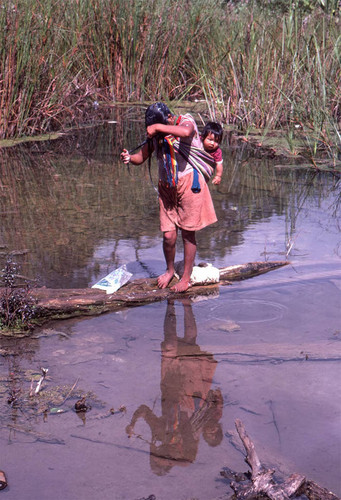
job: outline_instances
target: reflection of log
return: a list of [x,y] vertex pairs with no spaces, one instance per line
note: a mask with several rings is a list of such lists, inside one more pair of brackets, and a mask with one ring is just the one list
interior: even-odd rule
[[[178,296],[168,288],[159,290],[155,277],[131,281],[116,292],[108,296],[105,291],[90,288],[86,289],[53,289],[39,288],[32,290],[32,296],[37,302],[37,316],[43,321],[50,319],[68,318],[77,316],[94,315],[116,310],[126,307],[142,305]],[[207,285],[196,285],[180,296],[194,297],[192,296],[216,294],[218,284],[228,284],[228,280],[234,281],[249,278],[278,268],[287,265],[288,261],[277,261],[275,262],[257,262],[236,266],[227,267],[220,270],[220,283]]]
[[[315,482],[308,480],[301,474],[293,474],[282,483],[278,484],[274,481],[273,476],[276,471],[267,469],[261,464],[252,441],[246,433],[243,423],[237,419],[235,423],[238,433],[246,451],[247,455],[245,460],[251,468],[251,476],[246,474],[234,475],[235,480],[229,484],[234,491],[236,496],[236,500],[250,500],[260,498],[268,498],[272,500],[286,500],[304,495],[311,500],[339,500],[337,496],[316,484]],[[221,475],[225,475],[223,471]]]

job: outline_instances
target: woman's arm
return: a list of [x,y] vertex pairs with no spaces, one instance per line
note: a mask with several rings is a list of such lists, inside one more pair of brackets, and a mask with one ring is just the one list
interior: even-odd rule
[[158,133],[164,134],[166,135],[170,134],[176,137],[185,138],[193,136],[195,131],[193,123],[189,122],[184,123],[180,125],[166,125],[157,123],[147,127],[147,133],[149,137],[152,137]]
[[134,165],[139,165],[146,161],[153,151],[153,146],[148,142],[138,152],[132,155],[131,156],[125,148],[122,152],[120,156],[121,160],[126,164],[131,163]]

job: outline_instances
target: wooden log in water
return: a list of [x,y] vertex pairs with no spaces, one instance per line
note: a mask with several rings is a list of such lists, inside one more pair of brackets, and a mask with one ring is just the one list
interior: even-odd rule
[[251,262],[246,264],[230,266],[222,268],[220,268],[220,280],[238,281],[256,276],[262,274],[266,273],[270,271],[289,264],[288,261],[267,261],[263,262]]
[[[183,293],[173,293],[169,287],[165,289],[158,289],[156,278],[147,278],[130,281],[116,292],[111,295],[102,290],[92,288],[80,289],[58,289],[36,288],[31,291],[31,296],[36,302],[36,321],[41,324],[46,320],[68,318],[80,316],[98,315],[109,311],[113,311],[128,307],[138,306],[167,299],[167,298],[192,297],[199,295],[207,295],[216,294],[219,289],[219,285],[230,284],[230,281],[235,281],[253,277],[287,265],[288,261],[277,261],[273,262],[255,262],[237,266],[231,266],[220,269],[220,282],[215,284],[195,285]],[[178,280],[174,278],[170,286]]]

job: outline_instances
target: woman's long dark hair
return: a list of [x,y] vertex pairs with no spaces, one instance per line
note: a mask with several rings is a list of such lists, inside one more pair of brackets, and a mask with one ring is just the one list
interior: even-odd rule
[[168,117],[172,114],[167,105],[162,102],[158,102],[153,104],[148,107],[145,113],[145,126],[147,127],[154,124],[159,123],[166,125],[168,124]]
[[[169,116],[173,114],[165,103],[161,102],[156,102],[148,107],[145,113],[145,124],[146,128],[151,125],[158,123],[162,124],[167,125]],[[154,136],[155,142],[154,142],[157,153],[162,149],[163,138],[162,134],[158,134]],[[148,143],[149,148],[151,148],[151,140]],[[150,155],[149,157],[149,166],[150,164]]]
[[[167,105],[161,102],[156,102],[148,107],[145,113],[145,124],[146,128],[151,125],[158,123],[162,124],[167,125],[169,116],[172,114]],[[162,135],[158,135],[151,139],[147,139],[149,153],[148,164],[149,174],[151,182],[155,190],[157,191],[154,185],[151,174],[151,161],[152,147],[153,139],[155,140],[154,144],[157,152],[162,148],[162,144],[159,142],[162,141]]]

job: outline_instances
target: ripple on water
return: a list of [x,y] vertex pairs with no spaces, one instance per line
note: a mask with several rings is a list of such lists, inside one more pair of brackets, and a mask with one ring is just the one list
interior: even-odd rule
[[215,316],[218,319],[226,318],[229,308],[231,311],[231,316],[233,316],[234,321],[240,324],[273,322],[281,319],[288,309],[289,308],[277,302],[259,299],[241,299],[237,300],[233,300],[229,301],[228,306],[225,304],[217,305],[214,310]]

